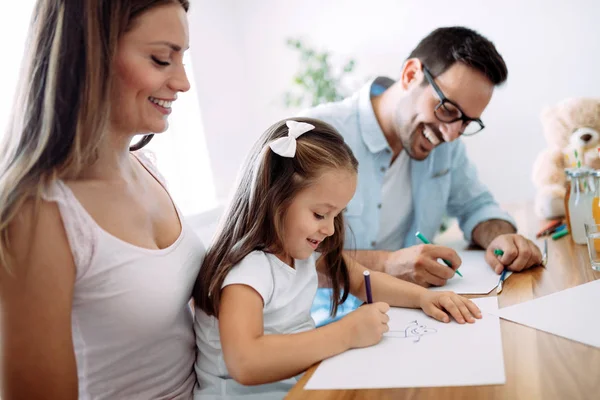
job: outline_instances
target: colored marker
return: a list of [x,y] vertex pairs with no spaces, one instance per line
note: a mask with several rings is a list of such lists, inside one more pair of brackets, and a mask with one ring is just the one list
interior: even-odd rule
[[[508,269],[504,268],[500,276],[498,285],[497,290],[497,294],[500,294],[503,288],[503,283],[505,279],[507,270]],[[497,256],[501,256],[504,254],[503,250],[499,249],[495,249],[493,253]]]
[[553,240],[557,240],[569,234],[569,232],[567,228],[566,228],[564,229],[563,229],[554,233],[551,237]]
[[507,269],[505,267],[502,272],[500,277],[498,286],[497,290],[497,294],[500,294],[503,288],[503,284],[506,276]]
[[367,303],[370,304],[373,302],[372,297],[371,287],[370,280],[370,272],[368,271],[364,271],[363,273],[365,282],[366,294],[367,299]]
[[540,238],[540,237],[554,233],[556,231],[560,230],[566,224],[564,224],[562,219],[558,219],[552,221],[546,225],[536,234],[536,238]]
[[[414,235],[419,239],[425,244],[430,244],[432,243],[419,232],[418,232]],[[442,260],[448,267],[452,268],[452,266],[450,262],[448,260],[442,259]],[[454,272],[459,275],[461,277],[463,277],[463,275],[457,270]]]
[[562,230],[566,228],[568,226],[565,224],[563,224],[559,226],[549,232],[551,234]]

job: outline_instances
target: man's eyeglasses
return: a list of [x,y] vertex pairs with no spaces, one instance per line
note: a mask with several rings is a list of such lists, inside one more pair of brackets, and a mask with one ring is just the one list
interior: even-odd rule
[[445,123],[452,123],[458,121],[462,121],[461,135],[469,136],[478,133],[486,127],[479,118],[472,118],[467,116],[460,108],[460,107],[447,98],[435,82],[431,74],[425,66],[423,66],[423,70],[425,77],[437,94],[441,102],[435,107],[434,112],[435,115],[438,120]]

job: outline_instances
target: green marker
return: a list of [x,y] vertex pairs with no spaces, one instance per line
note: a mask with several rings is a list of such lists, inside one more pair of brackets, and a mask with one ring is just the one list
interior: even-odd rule
[[557,240],[569,234],[569,232],[567,228],[566,228],[554,233],[551,237],[553,240]]
[[[505,268],[504,267],[500,275],[499,282],[497,288],[497,294],[501,293],[503,288],[503,284],[505,280],[507,271],[509,271]],[[504,252],[503,250],[499,249],[495,249],[493,253],[497,256],[503,256]]]
[[[418,232],[414,235],[419,239],[425,244],[430,244],[432,243],[419,232]],[[452,268],[452,266],[450,262],[448,260],[442,259],[442,260],[448,267]],[[454,272],[459,275],[461,277],[463,277],[463,275],[457,270]]]

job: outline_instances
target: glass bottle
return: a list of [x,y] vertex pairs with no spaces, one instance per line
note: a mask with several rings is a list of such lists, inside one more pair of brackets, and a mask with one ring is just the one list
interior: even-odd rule
[[571,229],[571,234],[573,241],[577,244],[583,245],[587,244],[584,224],[592,219],[592,203],[594,194],[591,190],[591,186],[589,182],[590,171],[585,169],[578,168],[572,171],[571,182],[571,188],[569,202],[569,214]]
[[588,167],[584,167],[582,168],[588,172],[587,181],[588,186],[589,184],[589,188],[588,190],[592,198],[595,194],[597,185],[596,184],[596,170],[593,169]]
[[565,188],[566,192],[565,193],[564,204],[566,224],[568,228],[569,232],[572,232],[571,225],[570,226],[569,207],[569,201],[571,193],[571,188],[572,170],[571,168],[567,168],[564,170],[566,179],[565,182]]
[[[595,224],[600,224],[600,170],[593,170],[590,174],[594,182],[594,195],[591,206],[592,212],[592,219]],[[593,241],[596,252],[600,254],[600,240],[595,240]]]

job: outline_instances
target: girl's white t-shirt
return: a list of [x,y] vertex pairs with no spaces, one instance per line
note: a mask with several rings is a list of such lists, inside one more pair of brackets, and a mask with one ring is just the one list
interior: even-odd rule
[[[315,329],[315,324],[309,312],[318,286],[316,267],[317,252],[305,260],[294,260],[295,269],[290,267],[272,254],[259,251],[254,251],[247,256],[229,272],[221,288],[234,284],[242,284],[252,287],[263,299],[264,334],[291,334]],[[194,399],[233,399],[237,398],[250,399],[282,399],[297,381],[297,377],[270,384],[251,386],[245,386],[238,383],[230,377],[225,364],[221,347],[218,322],[216,318],[196,308],[195,319],[196,343],[199,350],[195,366],[198,382],[194,395]]]

